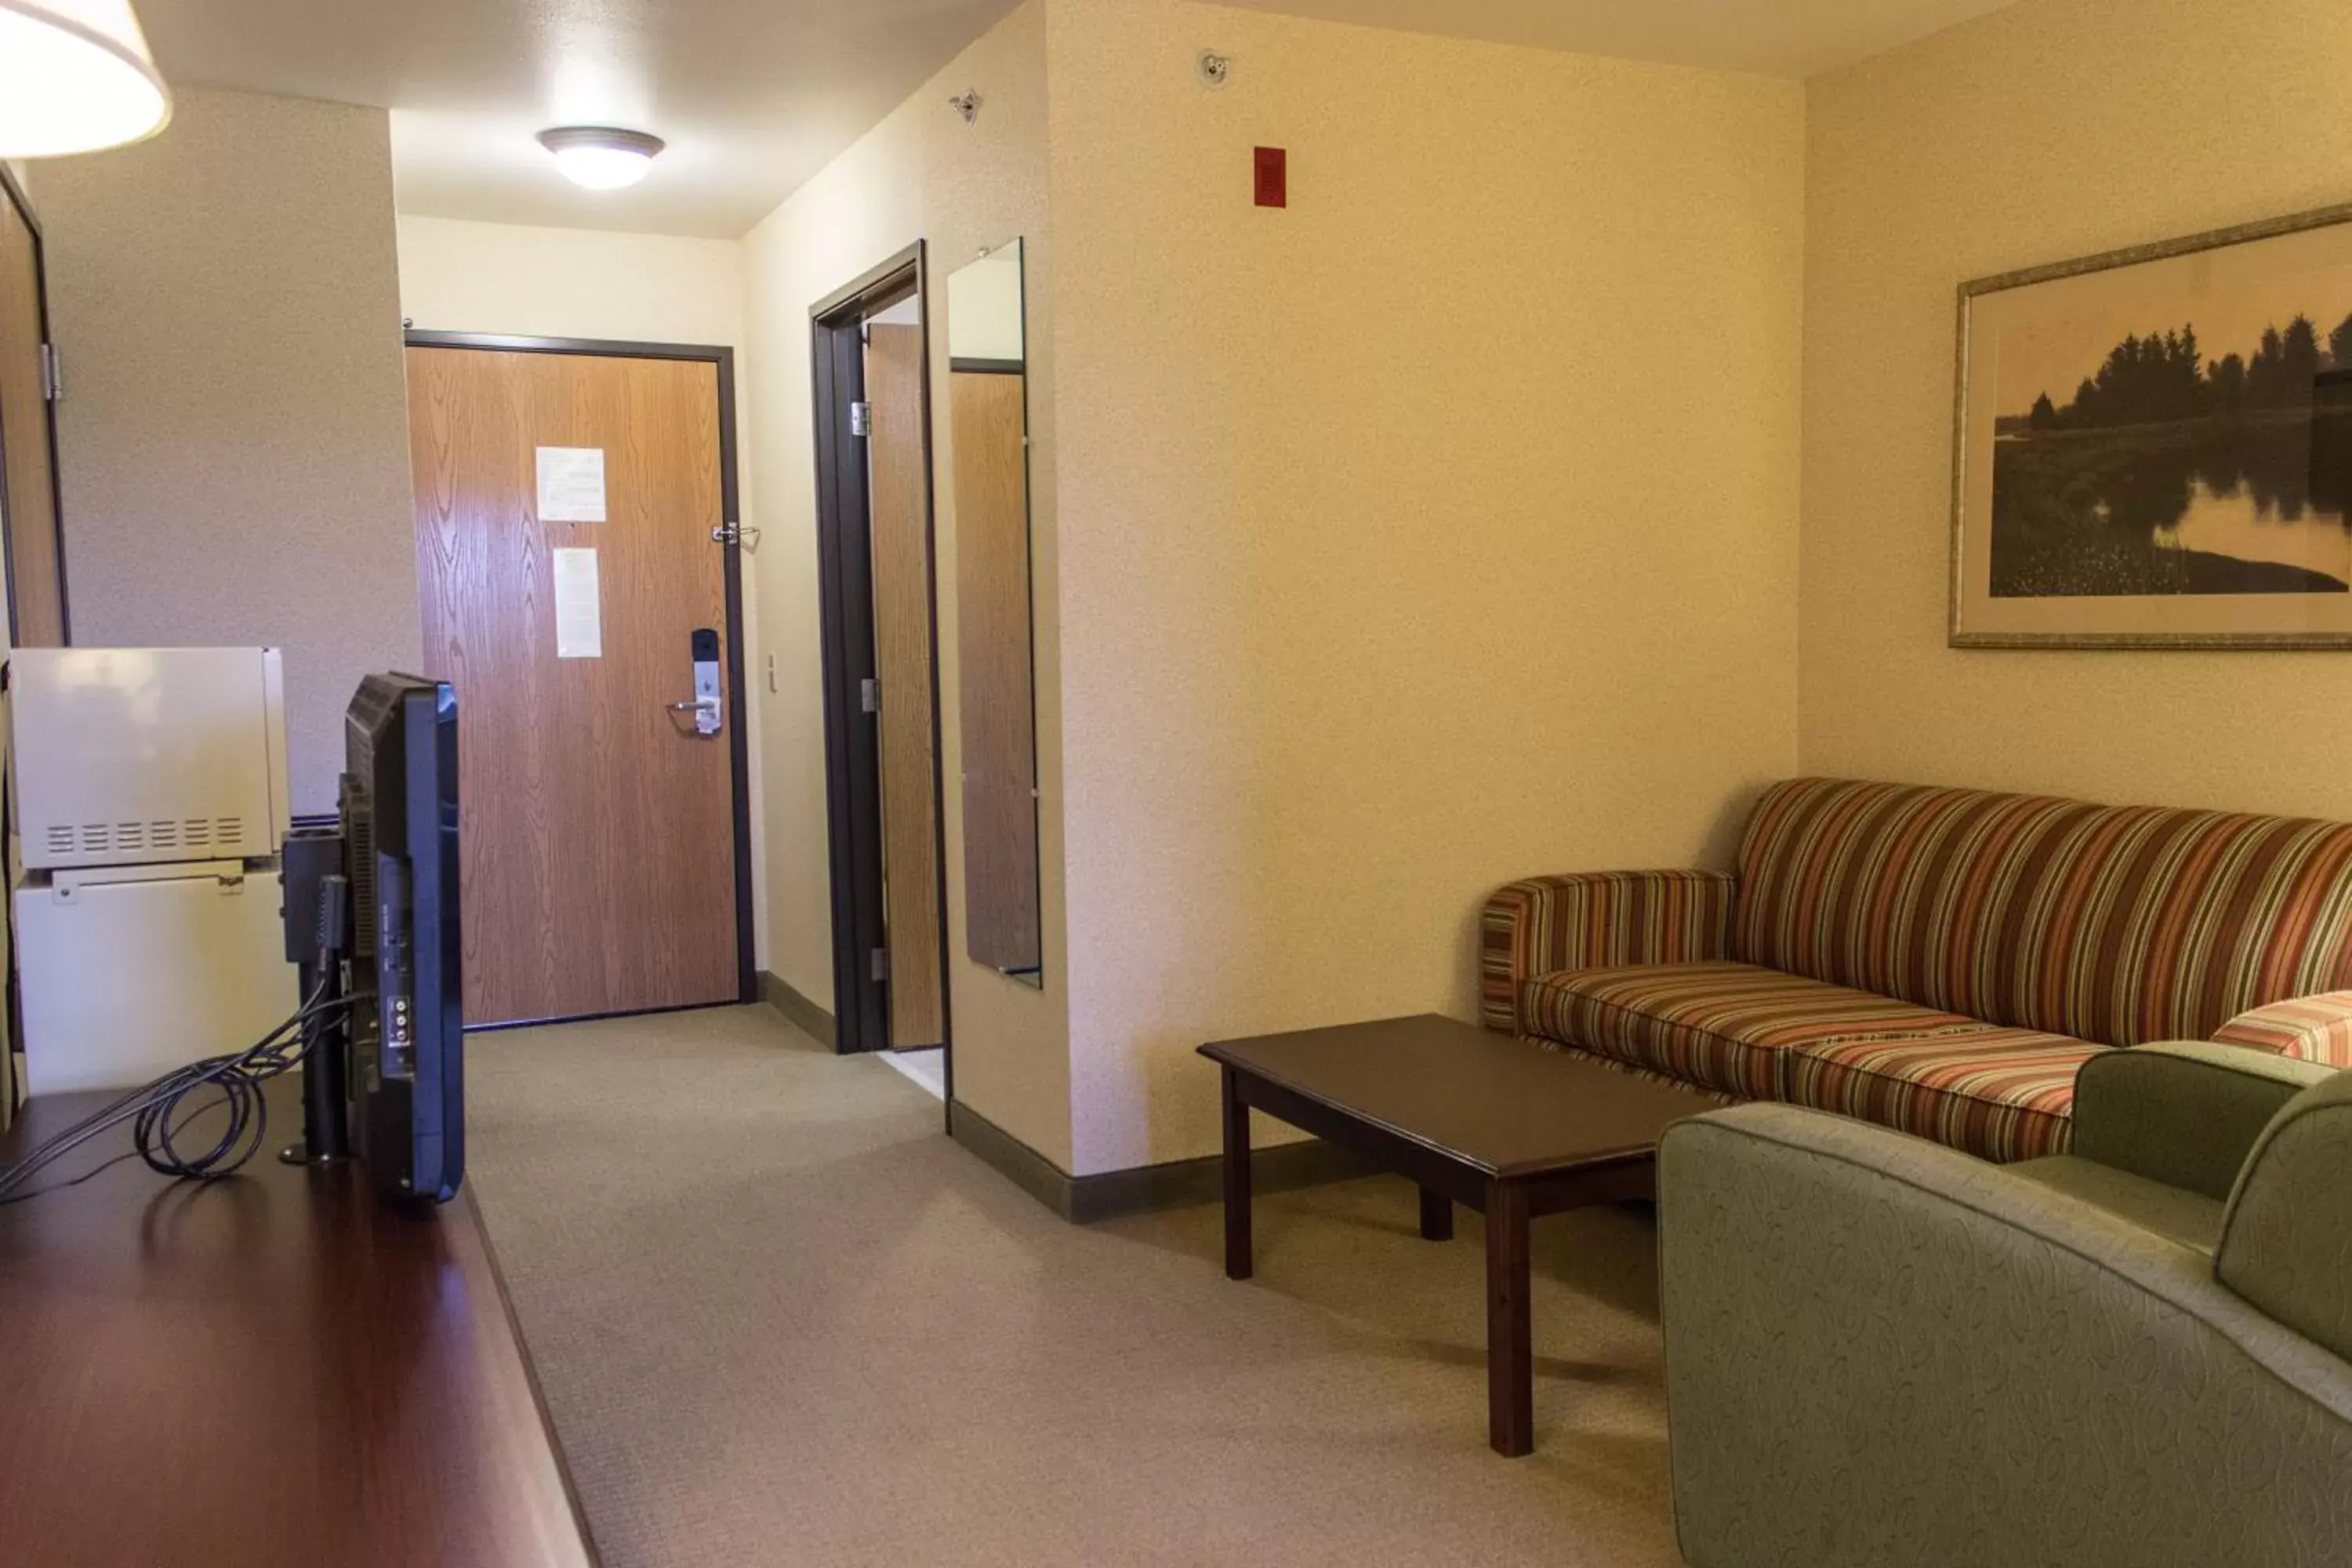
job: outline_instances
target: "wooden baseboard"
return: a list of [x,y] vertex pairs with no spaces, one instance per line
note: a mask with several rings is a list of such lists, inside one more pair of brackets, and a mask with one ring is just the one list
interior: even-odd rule
[[835,1047],[837,1041],[835,1016],[774,973],[761,970],[759,978],[761,998],[793,1024],[828,1048]]
[[[960,1101],[949,1101],[950,1134],[960,1143],[1066,1220],[1083,1225],[1130,1215],[1209,1204],[1222,1197],[1222,1160],[1213,1156],[1076,1177]],[[1259,1193],[1288,1190],[1374,1174],[1372,1167],[1350,1152],[1318,1139],[1255,1150],[1252,1161],[1253,1188]]]

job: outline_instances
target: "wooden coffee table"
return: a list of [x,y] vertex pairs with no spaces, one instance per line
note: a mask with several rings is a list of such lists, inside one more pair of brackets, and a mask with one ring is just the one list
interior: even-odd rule
[[1498,1453],[1516,1458],[1533,1451],[1528,1226],[1532,1218],[1580,1206],[1654,1195],[1656,1144],[1668,1124],[1715,1107],[1708,1096],[1631,1076],[1435,1015],[1206,1044],[1199,1051],[1222,1066],[1226,1273],[1236,1281],[1253,1274],[1249,1110],[1256,1109],[1362,1155],[1380,1167],[1419,1184],[1422,1237],[1443,1242],[1453,1236],[1452,1204],[1460,1203],[1486,1215],[1490,1443]]

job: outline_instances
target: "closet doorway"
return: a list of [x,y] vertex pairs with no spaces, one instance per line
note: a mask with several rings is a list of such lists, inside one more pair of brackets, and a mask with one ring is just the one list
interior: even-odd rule
[[843,1053],[888,1051],[944,1099],[949,1091],[950,1017],[944,962],[947,942],[929,407],[930,363],[924,249],[919,242],[812,307],[812,320],[836,1046]]

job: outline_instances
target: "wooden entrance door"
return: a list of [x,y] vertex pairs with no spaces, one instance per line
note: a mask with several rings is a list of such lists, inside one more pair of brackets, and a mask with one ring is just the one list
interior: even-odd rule
[[[721,733],[697,732],[695,643],[700,631],[725,682],[733,666],[726,587],[732,548],[712,539],[725,520],[720,369],[713,361],[412,345],[407,368],[425,674],[455,682],[460,710],[461,887],[467,1019],[469,1025],[564,1018],[740,1000],[733,692],[721,691]],[[604,521],[561,521],[594,509],[593,461],[563,453],[601,453]],[[548,497],[542,469],[572,482]]]

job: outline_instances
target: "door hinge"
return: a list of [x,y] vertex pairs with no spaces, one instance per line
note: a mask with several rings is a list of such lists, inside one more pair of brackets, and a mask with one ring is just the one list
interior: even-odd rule
[[39,360],[43,399],[51,402],[61,402],[62,395],[61,356],[54,344],[46,342],[41,345]]
[[881,695],[878,678],[866,678],[860,681],[860,706],[863,712],[868,714],[878,714],[881,702]]
[[755,527],[748,528],[739,522],[731,521],[712,529],[710,535],[712,542],[749,549],[757,549],[761,531]]
[[890,976],[890,963],[888,951],[885,948],[877,947],[870,951],[870,978],[877,983],[887,982]]
[[851,433],[856,437],[866,437],[870,435],[872,423],[872,405],[866,401],[856,401],[849,405]]

